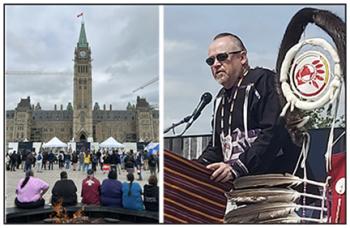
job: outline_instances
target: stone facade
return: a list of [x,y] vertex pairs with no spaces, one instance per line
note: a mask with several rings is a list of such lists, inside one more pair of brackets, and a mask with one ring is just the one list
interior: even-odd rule
[[6,142],[28,141],[45,142],[56,136],[63,141],[67,142],[73,139],[76,141],[85,141],[92,137],[94,142],[101,142],[111,136],[122,142],[155,141],[159,141],[159,111],[152,108],[145,98],[137,97],[136,105],[129,104],[126,110],[113,110],[111,105],[107,111],[105,104],[102,110],[97,102],[92,110],[92,81],[91,58],[91,50],[87,41],[84,26],[82,22],[78,44],[74,52],[73,105],[69,102],[64,110],[61,104],[59,111],[54,105],[54,110],[41,110],[40,104],[32,105],[29,97],[20,100],[15,110],[6,110]]

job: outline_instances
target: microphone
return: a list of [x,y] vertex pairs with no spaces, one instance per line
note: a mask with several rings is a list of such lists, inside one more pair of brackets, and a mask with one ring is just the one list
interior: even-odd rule
[[200,115],[202,110],[204,109],[206,105],[210,103],[212,99],[212,95],[208,92],[205,92],[201,97],[200,103],[198,104],[196,108],[191,115],[190,115],[186,117],[178,123],[172,124],[172,126],[164,130],[164,134],[168,132],[170,130],[175,128],[175,127],[184,123],[188,123],[187,124],[185,128],[181,134],[177,135],[178,136],[182,136],[186,131],[192,124]]
[[212,95],[208,92],[204,93],[201,97],[201,98],[200,102],[197,107],[192,114],[193,118],[192,117],[192,122],[194,121],[200,116],[201,112],[205,107],[207,105],[211,102],[212,98]]
[[189,128],[196,119],[200,116],[201,112],[205,107],[207,105],[211,102],[212,98],[212,96],[208,91],[201,96],[201,98],[200,102],[192,114],[192,118],[187,124],[185,128],[185,129],[181,135]]

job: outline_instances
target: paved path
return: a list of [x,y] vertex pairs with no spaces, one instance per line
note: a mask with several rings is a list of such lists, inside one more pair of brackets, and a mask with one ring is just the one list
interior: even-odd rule
[[[5,176],[5,203],[6,207],[14,207],[14,201],[16,196],[15,192],[18,181],[26,175],[22,170],[18,170],[14,172],[6,171]],[[45,203],[47,204],[50,202],[51,192],[55,182],[60,178],[60,172],[63,170],[59,170],[57,164],[53,170],[44,170],[40,173],[36,172],[34,167],[34,176],[38,177],[47,182],[50,186],[48,192],[44,195]],[[73,180],[77,187],[78,202],[81,202],[81,196],[80,198],[82,181],[86,176],[85,172],[77,171],[62,169],[68,172],[68,178]],[[135,173],[135,181],[139,183],[143,187],[147,182],[151,172],[142,170],[143,181],[136,180],[138,179],[138,175]],[[104,173],[100,170],[95,171],[95,176],[101,183],[104,179],[108,178],[108,173]],[[126,181],[126,176],[127,172],[123,169],[121,175],[118,175],[118,180],[122,182]]]

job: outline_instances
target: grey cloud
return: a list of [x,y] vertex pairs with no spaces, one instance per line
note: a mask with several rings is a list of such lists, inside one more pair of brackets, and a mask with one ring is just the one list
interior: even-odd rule
[[[92,53],[93,102],[98,101],[102,104],[112,104],[114,109],[118,108],[125,109],[127,102],[136,102],[136,96],[131,96],[120,99],[122,94],[126,94],[158,75],[158,6],[104,6],[100,5],[92,6],[81,5],[77,6],[44,6],[34,5],[32,6],[12,6],[6,8],[6,69],[53,72],[73,72],[74,49],[79,37],[81,19],[76,17],[77,13],[84,12],[86,33]],[[21,97],[31,96],[32,101],[40,101],[45,108],[52,109],[54,103],[66,103],[72,100],[73,75],[57,76],[52,75],[45,77],[32,75],[23,77],[6,76],[6,109],[13,109]],[[143,95],[148,99],[158,102],[153,96],[158,93],[158,87],[155,88],[157,92]]]

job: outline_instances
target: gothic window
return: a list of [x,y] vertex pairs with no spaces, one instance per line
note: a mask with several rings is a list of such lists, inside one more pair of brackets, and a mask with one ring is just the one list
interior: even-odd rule
[[85,113],[82,111],[80,114],[80,122],[83,123],[85,122]]

